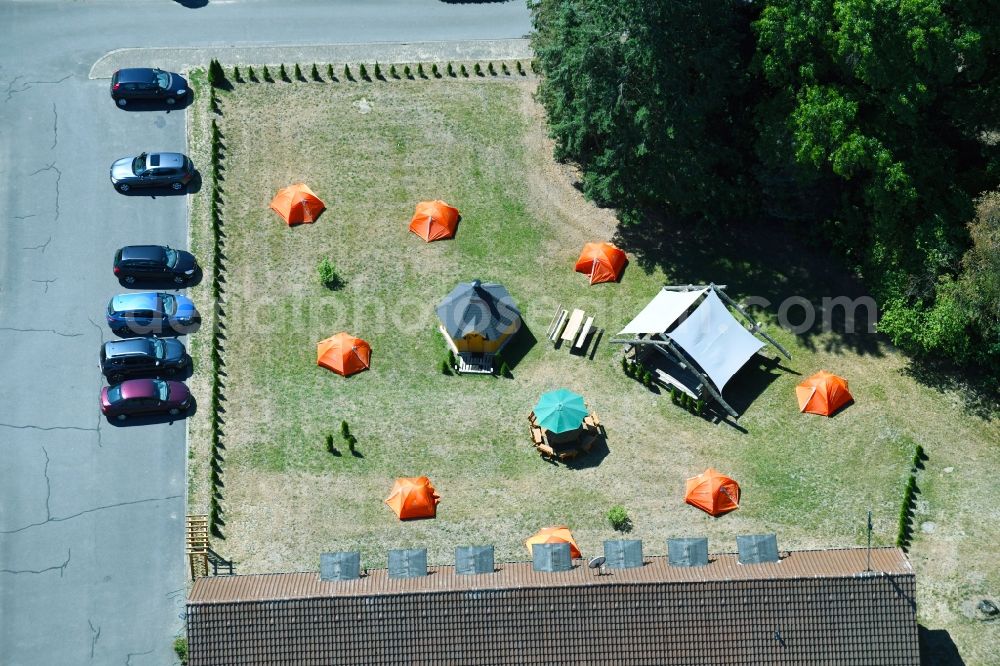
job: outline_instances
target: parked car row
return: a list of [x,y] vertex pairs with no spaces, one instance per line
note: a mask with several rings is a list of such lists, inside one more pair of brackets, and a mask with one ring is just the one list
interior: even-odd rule
[[[201,317],[192,301],[184,295],[159,291],[138,291],[118,294],[109,300],[105,319],[112,332],[121,339],[104,342],[100,351],[100,370],[110,384],[101,390],[100,408],[105,417],[121,420],[140,415],[181,415],[193,405],[192,395],[184,382],[173,379],[190,371],[192,363],[183,343],[175,337],[194,332],[201,323]],[[123,286],[147,285],[183,287],[195,281],[200,272],[196,259],[189,253],[166,245],[125,245],[114,254],[113,272]],[[111,164],[110,175],[113,186],[123,193],[139,187],[168,187],[176,191],[182,190],[195,176],[194,166],[187,156],[174,152],[144,152],[136,156],[122,158]],[[122,108],[133,100],[161,100],[171,106],[189,95],[188,83],[180,75],[151,68],[132,68],[115,71],[111,84],[111,97]]]

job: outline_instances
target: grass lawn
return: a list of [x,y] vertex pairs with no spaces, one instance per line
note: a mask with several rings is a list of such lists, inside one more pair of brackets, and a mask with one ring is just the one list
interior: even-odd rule
[[[668,228],[648,238],[618,228],[613,212],[592,206],[574,189],[570,170],[554,163],[530,79],[473,79],[344,83],[244,84],[221,94],[224,145],[225,294],[224,541],[213,544],[244,573],[315,570],[323,550],[360,550],[365,567],[384,567],[389,548],[427,547],[431,563],[452,563],[454,546],[492,542],[501,561],[527,559],[522,540],[545,524],[569,524],[585,556],[602,553],[602,540],[616,537],[605,516],[612,505],[624,505],[648,554],[663,554],[668,536],[708,535],[712,551],[734,551],[736,535],[776,531],[781,550],[863,545],[866,511],[874,510],[875,544],[894,543],[900,501],[914,447],[921,443],[930,457],[920,474],[913,557],[919,575],[921,622],[932,628],[947,628],[969,663],[988,663],[1000,629],[966,618],[972,601],[1000,590],[1000,567],[992,552],[1000,541],[1000,510],[992,498],[992,471],[1000,466],[998,422],[966,413],[959,394],[937,392],[909,376],[906,361],[877,336],[818,333],[798,337],[771,324],[769,331],[794,354],[775,368],[753,363],[732,381],[725,396],[746,407],[737,428],[696,418],[623,375],[611,337],[667,282],[725,281],[733,297],[839,296],[821,256],[811,265],[809,251],[757,238],[716,239],[695,229]],[[443,376],[438,368],[445,353],[433,308],[456,283],[476,278],[504,283],[519,304],[526,326],[513,379]],[[544,462],[529,444],[526,417],[540,393],[563,385],[583,394],[606,426],[608,447],[571,467]],[[743,486],[743,506],[716,520],[682,503],[684,480],[709,466],[727,472]],[[857,402],[833,419],[798,414],[793,386],[822,367],[847,377]],[[606,332],[592,359],[574,356],[542,340],[552,312],[559,305],[584,308]],[[428,475],[442,496],[436,520],[401,523],[383,502],[396,476]],[[592,286],[571,267],[584,242],[616,236],[633,259],[621,283]],[[347,380],[315,366],[316,342],[343,329],[371,342],[372,369]],[[425,244],[406,229],[416,201],[444,198],[463,213],[456,240]],[[318,223],[288,228],[267,206],[277,188],[303,180],[328,204]],[[208,420],[204,410],[191,419],[190,513],[208,512]],[[200,97],[190,112],[191,153],[207,174],[209,114],[203,77],[193,76]],[[192,248],[206,266],[210,254],[207,184],[192,200]],[[362,457],[325,452],[324,435],[338,432],[342,419],[349,422]],[[315,267],[323,256],[334,262],[346,285],[334,293],[320,286]],[[207,326],[192,348],[199,368],[207,368]],[[201,405],[208,405],[207,378],[197,373],[193,385]],[[202,307],[211,301],[207,281],[192,291]]]

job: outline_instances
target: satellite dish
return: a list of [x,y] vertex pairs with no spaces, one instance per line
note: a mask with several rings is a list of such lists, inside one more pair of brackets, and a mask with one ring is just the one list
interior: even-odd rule
[[[590,559],[588,563],[588,568],[593,569],[602,569],[606,561],[606,556],[598,556]],[[598,571],[599,576],[603,571]]]

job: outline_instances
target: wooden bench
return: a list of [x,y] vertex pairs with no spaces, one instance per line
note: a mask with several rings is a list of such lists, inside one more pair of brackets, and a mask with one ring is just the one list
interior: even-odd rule
[[550,336],[550,341],[555,342],[559,338],[566,324],[568,316],[568,312],[564,309],[560,315],[554,328]]
[[544,441],[541,429],[536,427],[531,427],[530,429],[532,440],[535,446],[540,446],[544,444]]
[[549,446],[545,444],[540,444],[537,448],[539,452],[543,457],[548,458],[554,458],[556,455],[553,449]]
[[594,317],[590,315],[586,320],[573,348],[580,349],[583,347],[588,335],[590,334],[594,321]]
[[592,411],[589,415],[595,427],[600,428],[601,424],[599,417],[596,411]]

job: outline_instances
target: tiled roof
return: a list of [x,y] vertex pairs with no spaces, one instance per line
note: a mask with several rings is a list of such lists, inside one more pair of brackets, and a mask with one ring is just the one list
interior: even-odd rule
[[792,552],[779,563],[739,565],[734,555],[715,555],[708,567],[670,567],[665,558],[649,557],[645,566],[597,576],[583,565],[564,573],[533,572],[529,563],[501,564],[494,574],[459,576],[449,567],[431,568],[431,575],[418,579],[390,579],[382,569],[354,582],[323,582],[313,573],[203,578],[196,581],[189,600],[187,621],[191,666],[279,664],[590,664],[919,664],[913,570],[899,549],[873,549],[872,573],[866,574],[864,549]]

